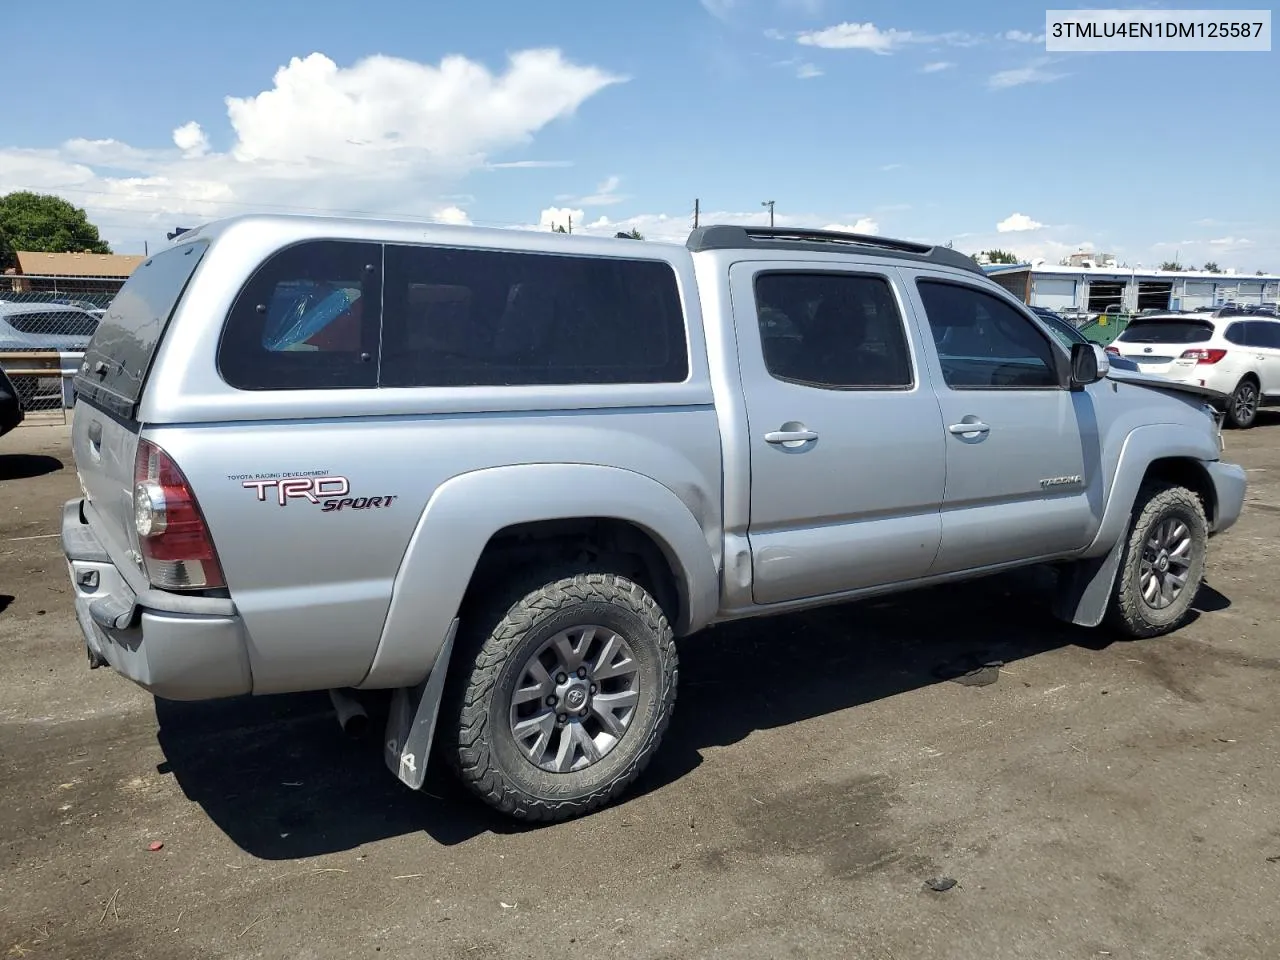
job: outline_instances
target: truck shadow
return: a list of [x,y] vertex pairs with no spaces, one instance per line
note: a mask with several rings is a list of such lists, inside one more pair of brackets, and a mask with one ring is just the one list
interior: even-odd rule
[[[941,682],[986,683],[995,677],[994,662],[1008,664],[1071,644],[1102,650],[1111,640],[1104,632],[1076,629],[1053,620],[1047,613],[1052,574],[1028,571],[991,579],[812,612],[725,625],[682,642],[678,709],[658,755],[629,795],[629,800],[668,786],[699,766],[705,748],[736,743],[756,730],[780,727]],[[255,857],[271,860],[301,858],[349,850],[399,835],[424,833],[445,847],[487,832],[510,833],[528,828],[490,812],[463,792],[436,757],[422,794],[405,789],[383,766],[380,748],[386,701],[370,701],[370,735],[357,743],[342,738],[325,693],[190,703],[155,700],[160,745],[167,759],[160,765],[235,843]],[[1207,585],[1196,602],[1199,613],[1225,609],[1231,602]]]

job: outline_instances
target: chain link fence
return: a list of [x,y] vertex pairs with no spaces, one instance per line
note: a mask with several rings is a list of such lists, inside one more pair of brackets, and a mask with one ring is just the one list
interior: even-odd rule
[[11,378],[27,413],[48,412],[64,417],[74,398],[71,381],[102,316],[123,283],[120,278],[93,278],[17,275],[5,275],[0,278],[0,365]]

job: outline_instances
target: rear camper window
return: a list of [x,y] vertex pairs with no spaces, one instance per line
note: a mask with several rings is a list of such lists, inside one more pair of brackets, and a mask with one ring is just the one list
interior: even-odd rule
[[138,266],[111,303],[86,349],[85,362],[75,381],[76,392],[87,399],[121,416],[132,417],[155,354],[171,318],[192,276],[208,248],[208,241],[196,240],[165,250]]
[[286,248],[267,260],[244,287],[232,308],[219,348],[218,363],[222,376],[231,386],[245,390],[353,388],[376,386],[381,301],[380,282],[382,251],[380,245],[352,241],[314,240]]

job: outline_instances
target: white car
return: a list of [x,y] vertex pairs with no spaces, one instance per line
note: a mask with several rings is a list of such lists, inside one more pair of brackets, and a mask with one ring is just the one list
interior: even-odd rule
[[1216,390],[1231,397],[1226,410],[1227,423],[1239,429],[1254,425],[1260,406],[1280,404],[1280,318],[1259,314],[1233,314],[1222,316],[1209,313],[1191,314],[1164,314],[1135,317],[1106,351],[1113,356],[1122,356],[1137,363],[1141,372]]

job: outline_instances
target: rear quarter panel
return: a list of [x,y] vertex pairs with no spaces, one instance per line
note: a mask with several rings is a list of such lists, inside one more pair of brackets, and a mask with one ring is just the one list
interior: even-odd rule
[[[424,509],[436,488],[462,474],[510,464],[597,463],[630,470],[656,480],[676,495],[704,531],[708,556],[719,539],[719,453],[714,411],[709,406],[553,415],[408,416],[335,421],[246,423],[223,426],[176,426],[149,430],[147,436],[169,452],[185,471],[206,517],[235,603],[245,622],[256,694],[356,685],[367,675],[381,636],[398,570]],[[302,478],[301,488],[327,477],[321,488],[280,498],[280,479]],[[433,583],[415,585],[454,615],[460,596],[432,595]],[[441,541],[429,549],[463,559],[469,545]],[[585,515],[590,515],[591,489],[580,491]],[[469,508],[482,515],[490,505],[476,501]]]

